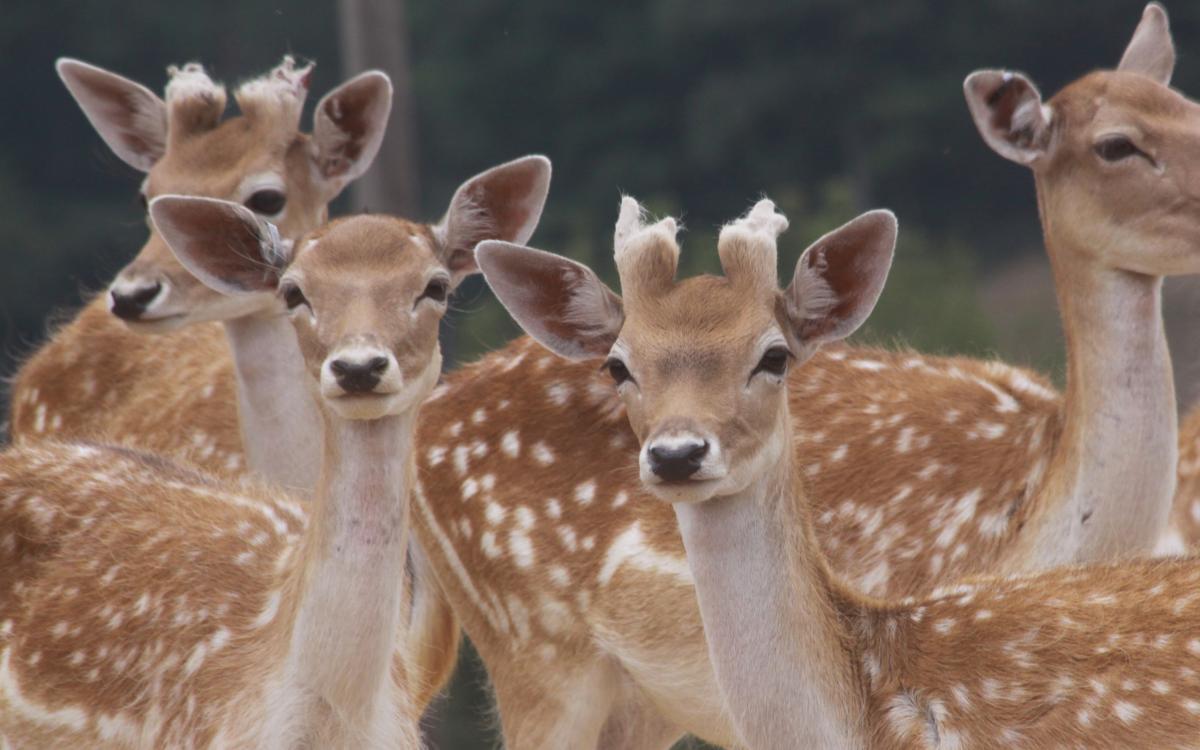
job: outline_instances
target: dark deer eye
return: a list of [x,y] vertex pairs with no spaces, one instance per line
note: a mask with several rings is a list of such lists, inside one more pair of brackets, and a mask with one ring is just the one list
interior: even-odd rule
[[303,293],[298,286],[292,285],[287,285],[283,290],[283,298],[288,310],[293,310],[302,305],[309,305],[308,301]]
[[627,367],[619,358],[611,357],[603,364],[602,369],[606,370],[618,386],[628,381],[632,381],[632,376]]
[[765,372],[777,376],[783,376],[786,372],[789,360],[792,356],[791,352],[786,347],[780,346],[769,348],[763,355],[758,364],[752,373],[752,376],[760,372]]
[[273,216],[282,211],[286,203],[286,196],[283,192],[272,189],[265,189],[254,192],[243,204],[253,211],[262,215]]
[[1116,162],[1141,153],[1134,143],[1126,136],[1117,135],[1104,138],[1094,146],[1095,153],[1107,162]]
[[148,210],[148,198],[144,192],[139,191],[136,197],[136,200],[139,206],[144,210]]
[[435,278],[428,283],[425,289],[417,301],[419,302],[424,299],[428,298],[436,302],[442,302],[446,300],[448,293],[448,283],[445,279],[439,278]]

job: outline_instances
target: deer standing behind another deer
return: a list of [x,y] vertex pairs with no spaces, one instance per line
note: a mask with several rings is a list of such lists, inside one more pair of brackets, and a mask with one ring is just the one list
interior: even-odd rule
[[0,600],[0,738],[16,746],[158,747],[173,746],[417,748],[419,712],[408,693],[405,624],[404,572],[417,411],[439,376],[438,326],[456,280],[456,257],[429,227],[389,217],[366,216],[340,220],[306,235],[294,248],[266,223],[235,203],[169,195],[151,203],[154,223],[183,263],[209,286],[233,297],[274,297],[286,305],[304,363],[294,376],[306,380],[324,424],[323,457],[313,502],[305,505],[250,482],[232,482],[124,448],[79,443],[33,442],[0,454],[0,549],[6,557]]
[[[619,404],[593,363],[558,363],[526,339],[448,377],[426,409],[419,437],[422,487],[417,490],[416,536],[489,668],[510,748],[603,745],[664,746],[686,729],[726,745],[736,742],[708,663],[692,586],[673,516],[658,504],[640,502],[633,441]],[[999,364],[859,348],[821,350],[791,381],[792,411],[805,426],[794,434],[817,509],[818,539],[838,571],[867,593],[910,595],[965,575],[1048,564],[1121,544],[1144,549],[1153,541],[1156,515],[1170,493],[1155,463],[1170,459],[1171,441],[1145,442],[1146,457],[1124,449],[1111,456],[1086,443],[1084,430],[1065,432],[1058,397],[1037,376]],[[230,426],[231,400],[199,398],[210,385],[225,393],[234,377],[220,350],[208,349],[202,387],[179,387],[197,372],[167,360],[170,375],[140,379],[138,396],[173,401],[179,414],[218,415]],[[109,415],[80,393],[64,419],[52,400],[27,404],[26,436],[40,423],[46,432],[73,434],[104,424]],[[1126,481],[1160,483],[1139,505],[1122,502],[1078,507],[1094,486],[1090,461],[1125,467]],[[1142,65],[1147,44],[1171,44],[1164,25],[1151,14],[1140,26],[1121,64]],[[1164,394],[1160,366],[1145,369],[1147,397]],[[1105,529],[1127,528],[1125,535],[1079,533],[1087,523]],[[150,432],[124,436],[150,448],[160,439]],[[1062,538],[1038,531],[1058,522],[1068,526]],[[108,412],[122,412],[135,402],[118,398]],[[424,631],[445,631],[446,619]],[[1104,358],[1087,365],[1110,368]],[[292,429],[274,437],[306,434]]]
[[[724,275],[675,280],[679,251],[673,219],[645,226],[637,203],[624,199],[613,245],[624,297],[616,296],[587,268],[552,255],[505,243],[483,242],[476,254],[486,277],[526,330],[563,357],[604,356],[639,443],[639,478],[659,501],[674,507],[695,581],[708,647],[723,696],[743,744],[752,749],[827,748],[1196,747],[1200,733],[1200,559],[1060,569],[1028,577],[978,578],[913,598],[887,602],[860,595],[833,573],[820,550],[793,440],[785,373],[804,364],[819,346],[851,334],[873,309],[891,263],[897,224],[889,212],[870,212],[822,238],[800,257],[789,287],[781,291],[776,275],[776,239],[788,223],[767,199],[721,231],[717,246]],[[522,283],[534,268],[552,282],[537,292]],[[571,312],[569,325],[549,300],[567,301]]]

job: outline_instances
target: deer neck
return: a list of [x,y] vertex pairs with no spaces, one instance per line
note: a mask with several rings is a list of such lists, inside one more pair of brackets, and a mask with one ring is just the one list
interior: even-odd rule
[[401,623],[410,490],[415,474],[412,452],[417,408],[407,414],[370,421],[344,420],[324,414],[324,457],[292,590],[296,592],[285,675],[288,682],[321,701],[342,719],[377,708],[388,680]]
[[1047,223],[1047,239],[1064,326],[1067,349],[1067,386],[1064,431],[1042,490],[1055,507],[1053,527],[1043,524],[1036,535],[1035,561],[1040,566],[1111,559],[1115,556],[1150,552],[1167,523],[1175,485],[1178,422],[1172,371],[1161,311],[1162,278],[1086,263],[1063,261],[1085,256],[1074,248],[1055,246],[1053,226]]
[[321,419],[308,389],[303,360],[291,324],[284,315],[255,315],[226,321],[224,325],[234,360],[237,387],[239,423],[248,467],[273,482],[307,496],[315,485],[320,464],[319,443],[315,436]]
[[793,470],[791,451],[780,449],[779,464],[744,491],[702,503],[674,505],[689,563],[693,573],[709,652],[726,705],[746,744],[751,747],[860,748],[856,726],[863,715],[864,698],[857,688],[848,630],[839,612],[839,596],[815,545],[798,479]]

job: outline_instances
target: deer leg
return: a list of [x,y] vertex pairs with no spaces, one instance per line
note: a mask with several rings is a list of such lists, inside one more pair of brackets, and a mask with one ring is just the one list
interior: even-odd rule
[[598,750],[668,750],[685,735],[685,731],[676,726],[663,717],[660,712],[643,699],[632,699],[626,701],[615,711],[611,713],[602,730]]
[[[619,684],[614,666],[597,660],[566,673],[553,674],[553,669],[531,668],[493,676],[493,684],[500,717],[506,750],[560,750],[564,748],[590,748],[609,747],[600,744],[601,734],[617,700]],[[534,660],[526,660],[527,667]]]

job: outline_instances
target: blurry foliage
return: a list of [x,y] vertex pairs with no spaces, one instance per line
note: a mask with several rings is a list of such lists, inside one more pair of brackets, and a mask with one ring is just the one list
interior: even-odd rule
[[[976,299],[980,276],[1040,241],[1032,182],[1026,171],[999,158],[982,144],[965,110],[960,82],[971,69],[1009,65],[1029,72],[1047,95],[1092,68],[1114,65],[1142,11],[1142,0],[1046,3],[1035,0],[838,2],[834,0],[613,0],[603,3],[567,3],[549,0],[408,0],[424,216],[439,217],[456,185],[483,168],[526,152],[546,153],[554,162],[554,181],[545,216],[532,244],[589,262],[612,284],[611,234],[620,192],[635,195],[656,213],[683,216],[683,274],[716,270],[716,230],[766,193],[791,217],[791,230],[781,238],[781,276],[786,278],[806,244],[865,209],[887,205],[901,217],[896,263],[878,309],[859,339],[941,352],[988,353],[1000,340]],[[0,64],[5,102],[0,108],[0,225],[4,230],[0,284],[0,373],[12,372],[15,357],[40,338],[50,310],[79,306],[81,290],[100,288],[144,241],[144,218],[134,199],[140,176],[107,151],[54,75],[53,58],[68,54],[109,68],[162,91],[165,65],[198,59],[229,84],[264,71],[287,52],[318,60],[310,103],[339,82],[334,5],[319,1],[169,3],[44,1],[7,3],[0,29]],[[457,358],[469,358],[514,336],[517,330],[477,278],[463,286],[452,317]],[[441,748],[483,747],[476,730],[492,724],[475,691],[460,686],[442,709],[447,719],[433,737]],[[1200,70],[1187,50],[1200,43],[1200,5],[1171,3],[1172,27],[1182,53],[1174,84],[1195,93]],[[482,684],[476,669],[466,687]]]

